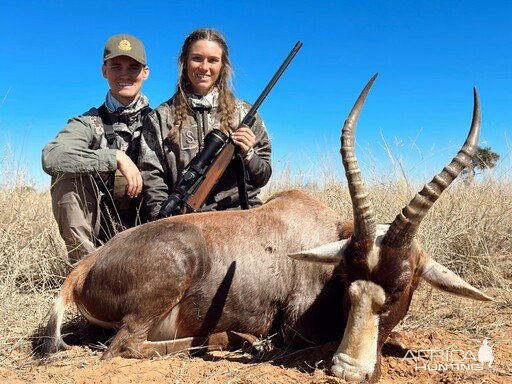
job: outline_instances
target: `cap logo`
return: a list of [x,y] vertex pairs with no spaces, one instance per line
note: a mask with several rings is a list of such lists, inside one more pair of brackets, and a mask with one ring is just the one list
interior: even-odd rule
[[118,45],[118,48],[123,51],[129,51],[133,48],[132,47],[129,41],[125,39],[123,40],[121,40]]

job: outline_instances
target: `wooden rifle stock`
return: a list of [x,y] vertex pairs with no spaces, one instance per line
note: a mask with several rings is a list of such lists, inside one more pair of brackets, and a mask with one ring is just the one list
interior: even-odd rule
[[191,210],[192,212],[199,211],[205,201],[208,197],[212,189],[213,189],[231,161],[235,152],[235,144],[230,140],[220,152],[205,174],[202,182],[199,186],[189,198],[186,203],[185,211]]

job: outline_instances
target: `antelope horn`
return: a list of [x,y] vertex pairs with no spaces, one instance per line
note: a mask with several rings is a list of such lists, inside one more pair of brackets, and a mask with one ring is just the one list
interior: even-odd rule
[[361,240],[371,238],[372,240],[375,235],[376,230],[375,217],[369,197],[365,186],[362,180],[361,175],[354,152],[354,135],[356,128],[358,118],[367,95],[378,74],[375,74],[367,84],[359,96],[344,124],[342,131],[340,151],[344,167],[353,208],[354,226],[354,238]]
[[423,188],[397,216],[390,227],[382,241],[389,246],[397,248],[409,245],[412,241],[418,229],[421,222],[426,215],[428,211],[440,196],[445,189],[456,179],[463,169],[469,165],[477,149],[477,145],[480,131],[480,106],[478,92],[474,87],[474,101],[473,116],[470,130],[467,138],[463,146],[456,156],[449,165],[444,168],[442,172],[435,176],[430,183],[426,184]]

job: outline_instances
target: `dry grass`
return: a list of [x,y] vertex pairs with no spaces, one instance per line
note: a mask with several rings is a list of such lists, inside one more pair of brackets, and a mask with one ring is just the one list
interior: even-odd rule
[[[51,211],[49,192],[37,192],[17,176],[5,178],[0,187],[0,303],[0,367],[12,368],[22,364],[18,357],[30,351],[29,337],[45,316],[50,307],[50,301],[70,268],[67,264],[64,245],[59,236]],[[497,302],[487,307],[489,315],[496,317],[495,326],[510,326],[510,308],[512,304],[512,190],[510,182],[489,179],[467,186],[460,182],[448,190],[431,210],[421,226],[419,236],[430,254],[472,283],[488,292],[496,294]],[[411,329],[437,322],[442,318],[447,328],[455,330],[463,324],[474,328],[475,332],[486,332],[492,330],[483,329],[472,319],[482,306],[457,299],[443,300],[444,296],[432,293],[430,288],[422,286],[415,298],[412,311],[400,326]],[[408,183],[384,182],[380,180],[368,182],[376,213],[379,223],[392,221],[401,208],[408,202],[422,185],[412,186]],[[351,216],[350,200],[345,185],[331,180],[321,187],[294,181],[288,176],[272,182],[263,193],[267,196],[277,191],[294,187],[302,188],[347,218]]]

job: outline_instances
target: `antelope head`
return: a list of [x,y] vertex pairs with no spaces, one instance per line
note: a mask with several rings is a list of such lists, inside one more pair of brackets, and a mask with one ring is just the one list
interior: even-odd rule
[[380,359],[382,346],[392,330],[407,313],[414,291],[422,279],[437,288],[450,293],[476,300],[493,300],[426,254],[421,245],[415,238],[420,224],[430,208],[443,192],[470,162],[476,150],[480,128],[480,111],[478,93],[474,89],[474,107],[471,127],[466,141],[454,159],[420,191],[396,217],[390,225],[375,223],[375,215],[354,154],[354,135],[359,115],[366,97],[378,74],[375,74],[361,93],[343,126],[341,140],[341,153],[353,209],[354,231],[351,238],[290,255],[293,259],[340,265],[346,286],[345,302],[348,306],[347,320],[342,341],[333,358],[331,371],[335,376],[351,381],[377,380],[380,375]]

